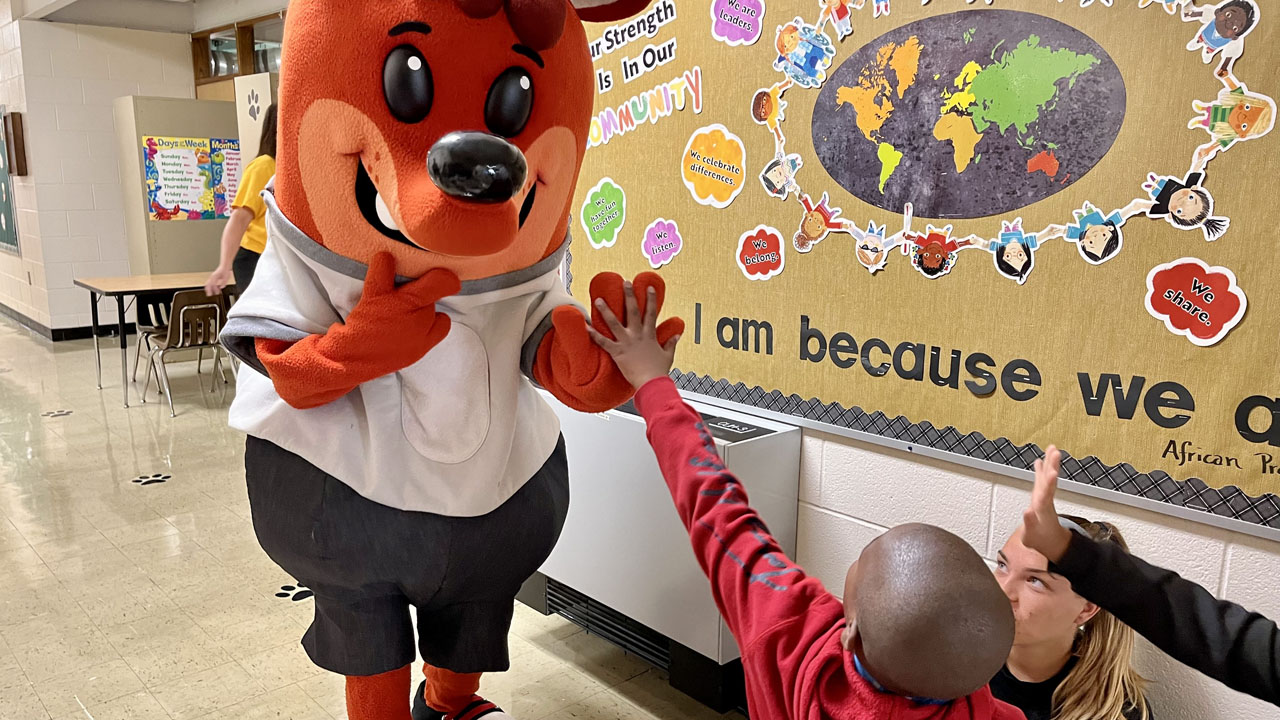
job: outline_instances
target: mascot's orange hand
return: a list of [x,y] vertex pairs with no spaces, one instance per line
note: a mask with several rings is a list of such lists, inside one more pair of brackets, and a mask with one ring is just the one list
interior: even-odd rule
[[[541,343],[534,368],[534,379],[569,407],[583,412],[601,412],[622,405],[635,391],[608,354],[593,341],[588,333],[586,320],[577,308],[564,305],[552,312],[553,327]],[[596,299],[602,299],[617,317],[626,317],[625,283],[622,277],[614,273],[603,273],[593,278],[590,288],[592,303],[592,327],[612,340],[613,336],[595,304]],[[657,273],[646,272],[637,276],[631,287],[641,314],[645,313],[648,289],[653,287],[659,310],[665,298],[665,284]],[[663,345],[673,336],[683,333],[684,323],[680,318],[670,318],[657,327],[657,341]]]
[[281,397],[293,407],[308,408],[326,404],[346,394],[360,384],[401,370],[417,362],[448,335],[452,323],[447,315],[436,311],[435,302],[460,291],[460,281],[452,271],[435,269],[400,287],[395,286],[395,262],[390,253],[376,254],[370,264],[361,297],[345,322],[334,324],[324,335],[313,335],[293,344],[260,339],[256,343],[258,354]]

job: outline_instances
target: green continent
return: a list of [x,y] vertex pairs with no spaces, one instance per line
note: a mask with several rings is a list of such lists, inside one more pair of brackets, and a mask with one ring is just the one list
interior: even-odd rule
[[881,164],[881,171],[879,181],[879,190],[883,195],[885,185],[896,169],[899,165],[903,157],[903,153],[895,149],[894,146],[888,143],[880,143],[877,152],[877,156]]
[[1029,147],[1036,139],[1028,135],[1029,126],[1056,100],[1059,80],[1068,79],[1068,87],[1072,87],[1079,75],[1099,63],[1098,58],[1088,54],[1080,54],[1067,50],[1053,50],[1039,45],[1040,37],[1032,35],[1012,50],[1005,52],[999,60],[985,67],[974,79],[969,91],[977,99],[970,108],[976,130],[981,133],[990,125],[994,125],[1002,135],[1010,126],[1017,129],[1019,141]]

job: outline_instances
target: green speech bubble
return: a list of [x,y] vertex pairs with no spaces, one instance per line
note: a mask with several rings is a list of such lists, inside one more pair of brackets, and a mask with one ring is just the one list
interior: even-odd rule
[[582,225],[592,246],[597,249],[611,247],[615,244],[625,221],[626,213],[626,197],[622,189],[609,177],[601,179],[588,194],[580,215]]

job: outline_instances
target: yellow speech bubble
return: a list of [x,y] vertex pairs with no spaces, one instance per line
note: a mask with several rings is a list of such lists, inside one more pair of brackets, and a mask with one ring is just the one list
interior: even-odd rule
[[682,156],[682,177],[685,185],[699,204],[720,208],[728,207],[738,195],[744,186],[746,171],[745,148],[740,138],[719,123],[701,128],[693,133]]

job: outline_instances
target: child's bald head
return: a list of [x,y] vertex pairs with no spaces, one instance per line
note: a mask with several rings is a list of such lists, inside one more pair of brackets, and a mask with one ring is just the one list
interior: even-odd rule
[[980,689],[998,672],[1007,659],[1014,637],[1014,619],[1008,599],[979,555],[962,539],[933,525],[909,524],[891,529],[866,547],[846,578],[844,605],[850,629],[845,636],[848,649],[856,651],[870,675],[890,690],[901,695],[947,700],[961,697]]

